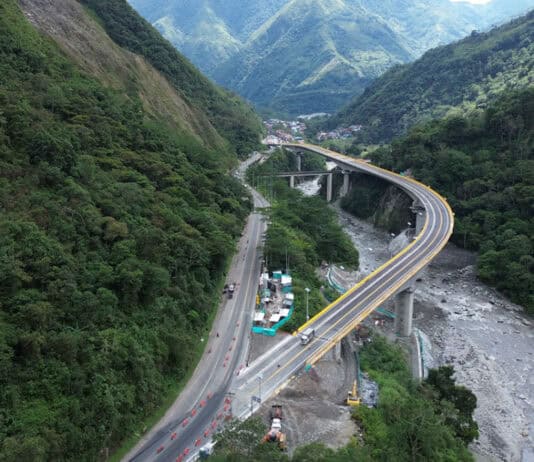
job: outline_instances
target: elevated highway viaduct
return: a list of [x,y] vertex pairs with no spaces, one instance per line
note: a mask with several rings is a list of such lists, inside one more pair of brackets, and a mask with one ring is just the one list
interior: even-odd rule
[[[355,171],[377,176],[399,187],[412,197],[417,209],[417,226],[415,238],[409,245],[299,328],[299,332],[311,326],[316,334],[308,344],[302,346],[297,335],[288,336],[275,347],[243,369],[238,365],[246,352],[245,337],[250,330],[248,308],[254,305],[252,299],[257,288],[258,254],[252,250],[258,248],[261,233],[257,217],[257,232],[252,232],[248,253],[241,270],[246,272],[240,292],[244,298],[235,301],[240,310],[230,310],[226,313],[234,324],[237,316],[244,321],[224,330],[224,348],[200,369],[213,395],[202,411],[195,403],[205,394],[204,387],[199,387],[198,396],[192,390],[189,402],[200,412],[186,427],[180,418],[163,429],[128,461],[145,462],[185,462],[198,457],[198,443],[204,444],[212,435],[202,436],[213,422],[217,423],[218,411],[231,405],[232,415],[241,419],[249,416],[257,405],[251,398],[261,401],[274,394],[306,366],[314,364],[388,298],[396,295],[397,313],[405,313],[397,319],[399,332],[405,335],[411,330],[411,315],[413,296],[410,288],[412,279],[444,248],[452,233],[454,220],[452,211],[444,198],[426,186],[414,180],[323,148],[306,144],[286,144],[282,146],[304,155],[308,152],[317,153],[336,163],[345,173]],[[253,190],[257,207],[266,206],[265,201]],[[235,350],[227,345],[233,340]]]
[[282,144],[283,147],[304,155],[308,152],[319,154],[334,162],[346,172],[361,172],[379,177],[402,189],[413,199],[417,216],[416,236],[412,242],[390,260],[369,275],[302,326],[295,334],[309,327],[314,328],[316,336],[307,344],[302,346],[296,334],[287,338],[273,350],[253,362],[248,369],[234,381],[236,413],[242,417],[250,413],[250,399],[261,391],[263,399],[276,392],[302,368],[315,363],[386,300],[396,295],[398,332],[407,336],[411,330],[413,303],[412,281],[417,275],[445,246],[453,231],[454,215],[446,200],[430,188],[415,180],[380,168],[358,159],[352,158],[317,146],[306,144]]

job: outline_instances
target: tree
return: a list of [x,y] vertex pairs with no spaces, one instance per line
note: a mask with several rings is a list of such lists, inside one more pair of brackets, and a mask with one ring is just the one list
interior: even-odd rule
[[465,387],[456,385],[456,381],[453,377],[455,369],[451,366],[443,366],[437,369],[431,369],[427,378],[425,381],[425,385],[432,387],[436,394],[433,399],[435,403],[440,405],[437,408],[439,413],[440,407],[447,409],[446,405],[441,402],[444,401],[451,403],[453,407],[452,412],[442,412],[446,423],[454,429],[456,435],[467,445],[477,438],[479,434],[477,424],[473,418],[473,414],[477,405],[477,400],[475,395]]

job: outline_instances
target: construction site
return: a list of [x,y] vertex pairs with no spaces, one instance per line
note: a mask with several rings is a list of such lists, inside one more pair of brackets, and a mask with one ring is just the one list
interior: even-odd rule
[[[264,402],[257,412],[263,419],[269,429],[263,441],[277,443],[281,450],[286,450],[291,454],[297,447],[313,442],[320,441],[332,448],[338,448],[347,444],[353,436],[359,437],[360,430],[351,418],[352,406],[376,406],[378,399],[378,388],[358,366],[358,351],[365,341],[369,341],[370,329],[364,324],[343,340],[338,355],[333,349],[313,367],[300,372],[279,394]],[[275,337],[255,335],[253,341],[252,360],[260,356],[284,336],[291,334],[280,333]],[[375,317],[365,324],[370,325],[378,320]],[[385,317],[378,316],[381,320]]]

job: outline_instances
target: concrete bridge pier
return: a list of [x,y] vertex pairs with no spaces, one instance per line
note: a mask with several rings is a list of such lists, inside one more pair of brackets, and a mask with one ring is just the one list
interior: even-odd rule
[[340,193],[340,197],[344,197],[348,194],[350,186],[350,171],[346,171],[344,170],[342,171],[343,175],[343,184]]
[[295,188],[295,176],[290,176],[289,179],[289,185],[291,189]]
[[333,191],[333,175],[334,174],[331,173],[327,174],[327,183],[326,200],[327,202],[331,202],[332,201]]
[[302,157],[300,153],[298,153],[296,154],[297,166],[297,171],[299,171],[300,172],[302,168]]
[[341,347],[341,341],[340,341],[336,343],[333,350],[334,360],[339,363],[340,361],[341,363],[341,352],[342,354]]
[[412,331],[414,290],[412,287],[408,287],[396,295],[394,300],[395,308],[395,321],[394,325],[396,334],[402,337],[407,337],[411,335]]

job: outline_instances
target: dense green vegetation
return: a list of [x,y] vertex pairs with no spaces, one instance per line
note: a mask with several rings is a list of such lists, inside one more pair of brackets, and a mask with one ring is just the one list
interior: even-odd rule
[[[258,183],[258,188],[273,200],[269,215],[270,224],[267,233],[264,253],[270,270],[285,269],[287,264],[293,277],[296,306],[294,315],[284,328],[290,331],[304,323],[306,298],[305,287],[312,289],[309,295],[310,316],[324,307],[325,301],[320,292],[321,283],[316,274],[316,269],[324,261],[331,263],[340,263],[350,267],[358,268],[358,253],[349,238],[339,225],[334,211],[330,209],[321,197],[305,197],[300,191],[289,188],[287,179],[278,179],[265,176],[276,172],[297,170],[295,156],[291,153],[279,150],[270,157],[264,164],[250,168],[248,173],[249,181]],[[324,166],[324,160],[318,156],[303,156],[302,170],[317,170]]]
[[478,428],[472,417],[476,404],[476,396],[467,389],[455,385],[452,368],[448,367],[431,372],[429,379],[420,386],[416,386],[411,377],[404,354],[400,347],[391,345],[381,337],[374,336],[372,342],[364,347],[360,356],[362,369],[368,372],[371,378],[379,383],[379,402],[377,410],[361,406],[356,409],[354,416],[364,429],[364,443],[359,460],[434,461],[470,461],[472,458],[465,446],[478,436]]
[[139,421],[157,407],[172,384],[182,379],[193,364],[198,341],[218,297],[217,287],[251,204],[239,183],[225,173],[231,154],[209,151],[194,136],[178,135],[164,123],[147,117],[134,91],[127,95],[107,89],[75,68],[51,41],[42,37],[26,22],[15,0],[4,0],[0,5],[0,461],[98,460],[102,448],[112,448],[138,428]]
[[276,445],[259,443],[267,429],[258,417],[226,429],[216,437],[219,442],[214,460],[239,462],[247,460],[268,461],[315,462],[389,461],[404,462],[424,462],[429,461],[448,462],[473,461],[472,457],[465,446],[478,437],[478,428],[472,417],[476,404],[476,397],[470,390],[455,384],[453,367],[446,366],[430,371],[428,379],[419,386],[412,380],[403,351],[397,346],[389,344],[381,337],[375,336],[370,344],[366,344],[361,353],[361,365],[379,385],[379,403],[376,409],[360,406],[354,410],[353,416],[364,434],[362,438],[355,438],[347,446],[335,451],[318,442],[297,448],[291,458],[276,449]]
[[211,122],[220,134],[231,142],[231,147],[236,149],[238,154],[245,155],[258,146],[261,129],[260,120],[250,107],[239,98],[215,86],[205,77],[149,24],[136,13],[128,4],[126,0],[79,0],[85,5],[94,11],[103,24],[107,32],[115,42],[131,51],[144,57],[169,80],[176,90],[195,106],[207,114]]
[[366,89],[363,94],[334,117],[325,122],[328,127],[358,123],[364,126],[357,139],[366,143],[389,141],[396,135],[403,134],[416,123],[445,115],[451,111],[461,114],[485,107],[506,90],[525,88],[534,84],[534,11],[523,17],[486,33],[473,33],[467,38],[456,43],[429,51],[414,63],[395,67],[387,72]]
[[178,1],[174,0],[129,0],[161,33],[210,77],[254,102],[256,106],[278,113],[297,114],[338,110],[363,91],[368,84],[393,65],[411,61],[430,48],[465,37],[474,29],[483,29],[507,19],[526,9],[530,0],[494,0],[488,5],[474,7],[464,2],[420,0],[256,0],[248,2],[229,0]]
[[472,117],[457,116],[431,122],[413,129],[408,136],[394,143],[390,149],[380,149],[370,156],[374,161],[388,168],[400,171],[410,169],[415,177],[432,186],[447,197],[456,215],[453,241],[465,248],[479,250],[478,273],[482,280],[497,287],[514,301],[525,306],[530,313],[534,313],[534,159],[533,155],[534,137],[534,87],[521,91],[508,93],[482,114]]

